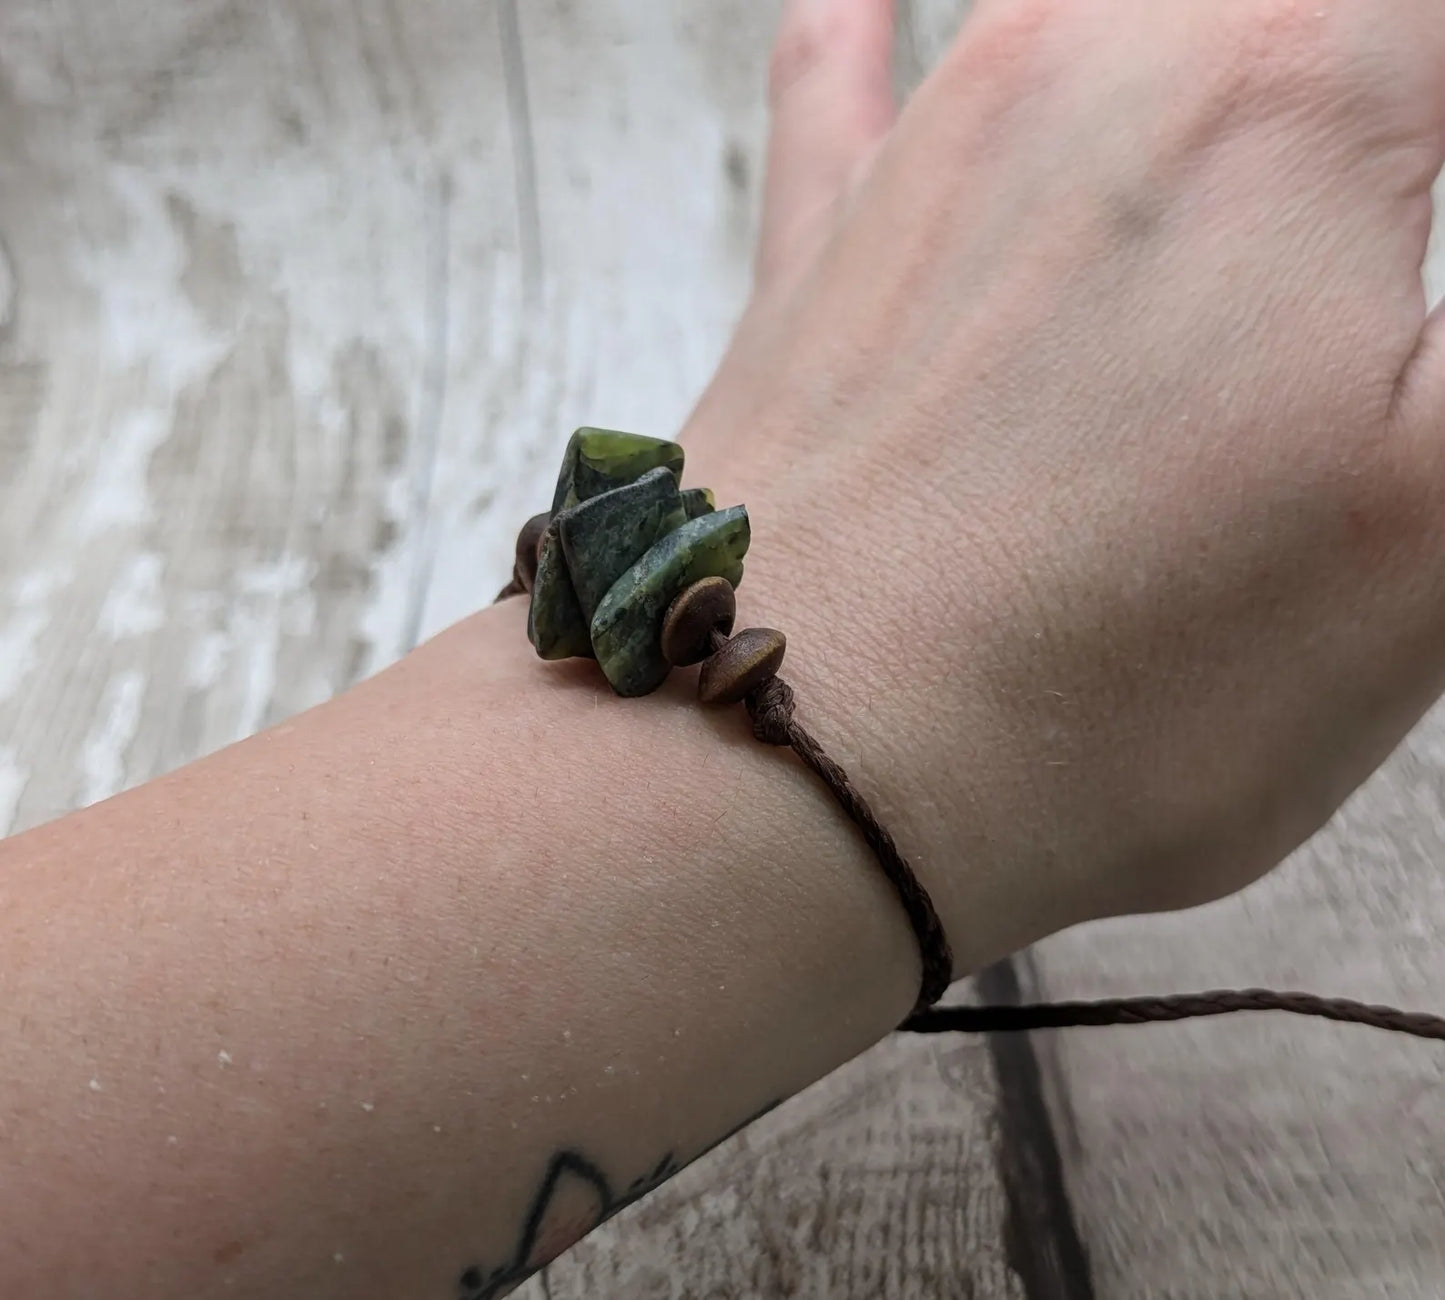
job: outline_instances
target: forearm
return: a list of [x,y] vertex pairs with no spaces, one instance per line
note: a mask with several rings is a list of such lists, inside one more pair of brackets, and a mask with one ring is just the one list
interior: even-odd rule
[[[585,666],[543,668],[526,651],[520,601],[457,627],[390,671],[321,709],[130,794],[0,846],[0,1293],[177,1295],[451,1296],[468,1268],[477,1294],[499,1270],[525,1271],[582,1232],[636,1182],[690,1159],[739,1123],[860,1051],[903,1018],[917,992],[918,960],[908,928],[866,852],[803,771],[747,738],[744,718],[701,714],[679,686],[645,702],[617,701]],[[569,1151],[607,1183],[565,1182],[537,1234],[526,1229],[550,1168]]]

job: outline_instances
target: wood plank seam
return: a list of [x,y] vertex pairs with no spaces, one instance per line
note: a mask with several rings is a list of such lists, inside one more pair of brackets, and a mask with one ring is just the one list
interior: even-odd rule
[[[987,1040],[998,1083],[999,1118],[1002,1130],[1002,1172],[1007,1201],[1007,1254],[1029,1300],[1095,1300],[1087,1250],[1079,1231],[1065,1179],[1062,1155],[1045,1093],[1041,1068],[1029,1034],[990,1034]],[[979,997],[986,1004],[1021,1005],[1025,979],[1033,983],[1026,953],[999,963],[976,976]]]
[[406,652],[418,645],[436,558],[436,532],[430,520],[447,401],[450,341],[450,259],[452,187],[449,173],[442,169],[433,176],[427,203],[425,276],[427,281],[423,293],[424,365],[416,421],[417,454],[412,473],[408,513],[413,533],[412,567],[402,639]]
[[523,43],[516,0],[498,0],[497,10],[508,115],[512,141],[519,242],[524,300],[530,304],[540,299],[542,277],[541,216],[534,131]]

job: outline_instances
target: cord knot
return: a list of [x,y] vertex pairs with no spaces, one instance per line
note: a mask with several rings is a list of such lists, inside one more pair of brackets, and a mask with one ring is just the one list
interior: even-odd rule
[[754,734],[759,741],[776,747],[785,747],[791,745],[795,703],[794,692],[790,686],[779,677],[773,676],[754,689],[746,698],[746,705],[753,722]]

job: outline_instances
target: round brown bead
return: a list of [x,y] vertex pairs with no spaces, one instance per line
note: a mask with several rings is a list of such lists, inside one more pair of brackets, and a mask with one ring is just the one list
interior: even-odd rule
[[514,576],[529,594],[533,588],[537,571],[540,546],[543,535],[550,521],[550,513],[543,513],[530,518],[522,528],[517,538]]
[[725,637],[731,633],[736,615],[736,597],[732,585],[723,577],[708,577],[689,586],[674,599],[664,619],[661,637],[661,649],[668,662],[675,667],[685,667],[704,661],[713,651],[713,633],[719,633]]
[[703,664],[699,680],[699,700],[705,704],[728,704],[740,701],[754,690],[777,674],[783,662],[786,648],[786,637],[782,632],[766,628],[750,628],[742,631],[709,657]]

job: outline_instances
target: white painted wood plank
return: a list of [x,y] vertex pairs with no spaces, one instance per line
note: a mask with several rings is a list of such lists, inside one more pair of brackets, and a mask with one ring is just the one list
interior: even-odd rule
[[[472,5],[361,3],[35,3],[0,9],[0,228],[7,271],[0,377],[0,738],[4,827],[27,825],[120,789],[328,696],[403,644],[418,503],[410,486],[427,468],[428,385],[441,365],[437,327],[448,152],[508,177],[510,153],[494,26]],[[514,243],[508,205],[474,212],[457,279],[485,279]]]
[[[918,1041],[899,1038],[886,1042],[819,1083],[601,1230],[548,1270],[550,1300],[590,1300],[595,1297],[661,1300],[683,1296],[746,1300],[791,1296],[852,1300],[1027,1300],[1010,1252],[1009,1207],[997,1172],[1003,1155],[992,1063],[987,1047],[975,1042]],[[546,1293],[538,1281],[527,1300],[539,1300]]]
[[[525,282],[458,285],[445,430],[434,505],[435,553],[423,627],[435,630],[477,607],[510,573],[511,541],[521,521],[549,502],[557,459],[574,426],[585,423],[673,436],[720,355],[749,286],[755,191],[764,125],[760,75],[777,6],[697,3],[659,8],[616,3],[565,4],[548,0],[517,5],[516,37],[526,57],[511,68],[513,112],[524,79],[534,160],[527,170],[537,199],[530,213],[523,184],[519,222],[538,222]],[[488,168],[463,166],[455,174],[458,205],[484,206],[497,179]]]

